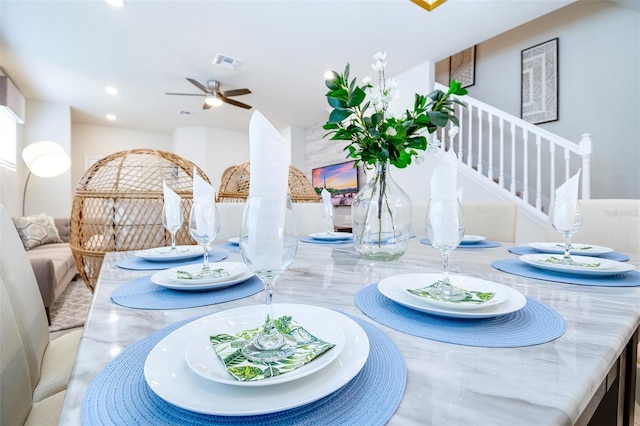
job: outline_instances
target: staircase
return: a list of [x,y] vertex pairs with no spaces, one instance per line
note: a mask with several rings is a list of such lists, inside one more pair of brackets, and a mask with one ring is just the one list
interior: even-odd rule
[[[591,140],[589,134],[583,134],[579,144],[567,140],[537,126],[466,95],[462,100],[467,104],[467,109],[456,105],[456,114],[460,122],[459,131],[456,136],[450,131],[451,123],[445,128],[438,130],[439,148],[443,150],[454,149],[461,164],[460,172],[471,175],[488,190],[500,192],[502,196],[513,200],[530,216],[542,224],[547,222],[547,213],[556,187],[581,169],[581,199],[590,199],[590,172]],[[446,92],[448,88],[436,82],[434,87]]]

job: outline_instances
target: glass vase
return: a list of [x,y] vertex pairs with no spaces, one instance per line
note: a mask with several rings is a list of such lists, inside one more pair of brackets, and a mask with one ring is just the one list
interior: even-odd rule
[[409,197],[391,177],[389,164],[378,162],[376,166],[375,174],[359,192],[354,199],[351,206],[352,228],[355,249],[362,257],[379,260],[394,260],[402,256],[406,251],[410,236],[412,203]]

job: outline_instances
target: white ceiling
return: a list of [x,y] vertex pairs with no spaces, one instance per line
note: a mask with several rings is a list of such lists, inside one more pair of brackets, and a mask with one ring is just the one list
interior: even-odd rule
[[[235,98],[258,109],[279,129],[289,126],[304,127],[327,120],[323,73],[329,69],[341,70],[350,61],[353,76],[371,75],[372,55],[378,51],[387,51],[388,75],[397,74],[427,60],[437,61],[575,1],[570,0],[449,0],[430,13],[408,0],[348,0],[246,1],[242,0],[172,1],[128,0],[124,8],[116,9],[99,0],[48,1],[0,0],[0,65],[27,98],[70,105],[73,121],[149,131],[168,133],[181,126],[203,126],[247,132],[251,111],[227,105],[202,111],[202,97],[168,96],[164,92],[199,93],[185,78],[190,77],[203,83],[210,79],[220,80],[222,90],[248,87],[253,93]],[[242,65],[234,71],[215,66],[211,63],[218,53],[241,59]],[[108,95],[103,88],[112,84],[121,90],[118,96]],[[114,113],[118,119],[111,123],[104,118],[107,113]],[[181,116],[178,111],[191,111],[192,116]]]

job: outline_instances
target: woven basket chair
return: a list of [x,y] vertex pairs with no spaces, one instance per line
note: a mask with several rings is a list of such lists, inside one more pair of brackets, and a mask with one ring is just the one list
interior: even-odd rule
[[[163,205],[163,180],[182,198],[183,224],[187,223],[192,201],[192,192],[194,164],[180,156],[167,152],[149,149],[135,149],[112,154],[95,163],[85,174],[76,188],[72,208],[70,230],[70,245],[80,275],[89,289],[94,290],[105,252],[135,250],[170,245],[170,233],[163,228],[161,217]],[[184,224],[176,234],[176,244],[195,244]],[[206,181],[211,183],[202,170],[196,166],[197,173]]]
[[[224,171],[221,179],[221,183],[217,197],[217,202],[245,202],[249,194],[250,172],[250,163],[246,162],[239,165],[229,167]],[[320,202],[319,196],[316,192],[309,180],[302,171],[290,165],[288,181],[289,192],[292,202],[297,203],[315,203]]]

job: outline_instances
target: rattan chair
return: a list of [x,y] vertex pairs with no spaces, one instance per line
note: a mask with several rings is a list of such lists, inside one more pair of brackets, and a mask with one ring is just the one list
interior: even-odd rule
[[[217,202],[245,202],[249,193],[250,173],[250,163],[247,162],[242,164],[230,167],[225,170],[222,175],[220,188],[217,197]],[[320,201],[317,193],[309,180],[302,171],[290,165],[288,181],[289,191],[292,203],[316,203]]]
[[[90,290],[94,289],[105,253],[112,251],[128,251],[170,245],[170,235],[163,227],[161,217],[163,205],[163,179],[182,199],[184,224],[176,234],[176,244],[196,244],[189,234],[186,224],[192,202],[192,193],[194,164],[178,155],[164,151],[148,149],[135,149],[112,154],[98,161],[85,173],[76,189],[71,213],[70,244],[79,273]],[[197,173],[209,183],[208,178],[201,169],[196,166]]]

